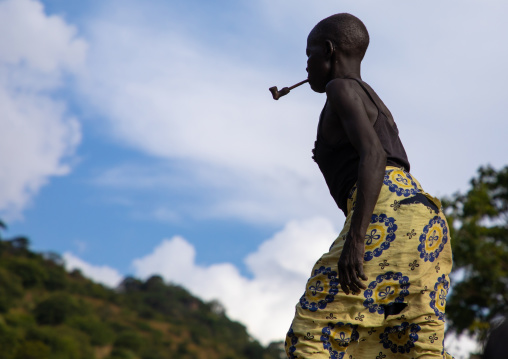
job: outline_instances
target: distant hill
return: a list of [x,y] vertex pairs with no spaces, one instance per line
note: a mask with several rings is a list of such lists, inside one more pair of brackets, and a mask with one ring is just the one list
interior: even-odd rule
[[199,359],[284,359],[282,343],[272,343],[266,349],[248,335],[244,326],[227,318],[219,302],[205,302],[193,296],[182,287],[165,283],[160,276],[153,276],[145,281],[130,277],[125,278],[119,287],[113,290],[84,277],[78,270],[66,273],[61,257],[53,253],[35,253],[29,250],[29,240],[23,236],[3,241],[0,236],[0,359]]

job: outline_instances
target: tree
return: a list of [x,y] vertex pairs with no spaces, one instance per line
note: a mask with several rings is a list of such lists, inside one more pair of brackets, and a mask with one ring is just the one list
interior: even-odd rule
[[[5,223],[1,220],[0,221],[0,229],[5,230],[6,230],[7,227]],[[1,237],[0,237],[1,240],[3,238]]]
[[20,347],[16,355],[15,359],[45,359],[50,357],[50,348],[46,345],[40,341],[25,341]]
[[37,323],[43,325],[58,325],[64,322],[69,316],[79,313],[79,308],[71,297],[67,294],[55,294],[37,304],[33,311]]
[[451,276],[459,279],[452,284],[452,290],[447,303],[447,313],[449,330],[459,333],[467,331],[471,334],[478,334],[481,340],[485,338],[492,322],[508,313],[508,166],[498,171],[489,166],[479,168],[477,175],[470,182],[471,187],[466,194],[457,193],[450,198],[443,201],[451,232],[454,265]]

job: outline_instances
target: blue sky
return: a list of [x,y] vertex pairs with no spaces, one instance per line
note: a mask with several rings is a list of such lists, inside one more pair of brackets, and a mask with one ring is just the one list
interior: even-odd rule
[[[221,261],[233,261],[242,266],[241,259],[255,248],[276,228],[275,224],[268,226],[251,225],[226,218],[210,219],[196,219],[182,216],[169,220],[157,218],[146,213],[166,204],[184,206],[191,201],[191,206],[198,206],[201,198],[210,196],[205,189],[193,187],[182,190],[172,190],[169,186],[152,190],[142,186],[135,189],[97,185],[98,177],[109,169],[119,166],[136,166],[136,170],[152,173],[156,176],[169,175],[185,165],[185,159],[173,158],[158,158],[133,148],[121,140],[112,136],[104,127],[110,126],[104,116],[88,106],[74,86],[75,79],[67,74],[69,84],[56,90],[54,98],[64,102],[69,113],[79,118],[82,138],[71,161],[73,170],[66,176],[53,178],[43,190],[34,195],[33,200],[22,213],[22,219],[9,224],[11,233],[30,233],[34,248],[42,250],[77,251],[84,258],[96,263],[108,263],[124,273],[131,273],[130,261],[148,248],[153,248],[165,235],[180,234],[199,245],[198,262],[205,264]],[[46,15],[57,14],[76,27],[78,36],[85,39],[87,34],[93,30],[88,25],[98,11],[101,15],[109,10],[101,10],[101,2],[86,2],[46,1],[45,6]],[[206,2],[189,6],[174,4],[168,6],[160,1],[151,4],[145,11],[151,16],[157,15],[159,23],[169,19],[156,11],[162,8],[171,17],[175,16],[174,11],[205,21],[199,25],[205,27],[207,22],[216,22],[214,32],[220,35],[236,26],[232,18],[228,27],[219,20],[229,17],[219,12],[214,19],[209,19]],[[120,13],[128,6],[113,2],[109,6]],[[239,11],[233,2],[223,2],[230,12]],[[195,31],[193,24],[187,24],[189,31]],[[163,31],[172,25],[161,25]]]
[[[500,1],[461,1],[413,3],[398,1],[265,1],[128,1],[0,0],[0,112],[4,137],[0,145],[0,215],[10,226],[5,236],[27,234],[34,249],[62,252],[70,267],[78,267],[92,277],[113,286],[122,275],[147,276],[156,272],[207,300],[217,298],[224,303],[230,316],[245,323],[254,335],[264,341],[283,337],[312,264],[333,240],[344,219],[330,197],[311,154],[319,113],[325,99],[304,85],[278,101],[272,100],[267,87],[289,85],[305,79],[305,46],[307,33],[320,19],[337,12],[351,12],[362,19],[371,33],[371,44],[363,64],[363,79],[374,87],[394,114],[415,175],[427,191],[441,197],[465,188],[479,165],[505,166],[508,149],[504,83],[508,80],[505,15],[508,6]],[[269,331],[263,328],[267,319],[274,322]]]

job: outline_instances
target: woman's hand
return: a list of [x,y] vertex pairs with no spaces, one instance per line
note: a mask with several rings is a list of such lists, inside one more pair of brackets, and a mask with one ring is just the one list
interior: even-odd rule
[[364,238],[353,238],[348,232],[338,264],[338,277],[339,283],[343,291],[348,295],[350,291],[354,294],[360,293],[361,289],[367,289],[366,285],[361,280],[367,281],[368,279],[363,271],[363,265],[365,246]]

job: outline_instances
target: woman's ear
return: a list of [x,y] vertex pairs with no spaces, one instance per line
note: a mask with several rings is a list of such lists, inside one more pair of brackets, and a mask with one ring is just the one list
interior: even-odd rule
[[335,50],[335,47],[331,41],[327,39],[326,41],[325,39],[325,54],[327,58],[331,58],[334,54]]

